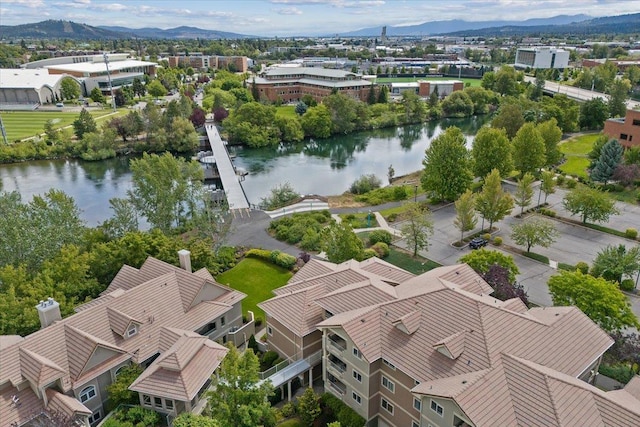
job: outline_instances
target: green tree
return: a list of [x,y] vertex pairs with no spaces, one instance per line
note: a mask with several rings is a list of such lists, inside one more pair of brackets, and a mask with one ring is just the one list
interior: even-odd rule
[[429,211],[424,211],[419,203],[411,202],[405,205],[404,210],[405,221],[402,226],[400,231],[408,246],[412,250],[414,258],[418,253],[418,251],[427,249],[429,245],[429,238],[433,233],[433,221]]
[[307,104],[301,101],[300,101],[296,104],[295,109],[295,111],[298,116],[301,116],[305,114],[308,108]]
[[597,255],[592,265],[591,274],[596,277],[602,277],[610,281],[614,281],[620,284],[624,276],[631,277],[640,270],[640,246],[636,245],[629,249],[623,244],[617,246],[609,245],[600,251]]
[[601,155],[603,147],[609,140],[608,136],[604,134],[597,135],[597,137],[592,146],[591,151],[587,154],[590,160],[590,164],[589,168],[592,169],[595,165],[595,164],[599,159]]
[[87,110],[83,108],[79,114],[78,118],[73,122],[74,133],[78,139],[82,139],[83,135],[86,133],[93,132],[97,132],[97,126],[95,121],[92,116]]
[[284,207],[300,197],[300,195],[289,182],[285,182],[285,183],[278,185],[271,189],[269,195],[261,199],[261,206],[267,210],[272,210]]
[[545,147],[545,142],[533,123],[525,123],[518,131],[513,139],[513,151],[514,167],[523,174],[529,172],[534,173],[546,164]]
[[276,115],[275,122],[280,132],[282,142],[296,142],[301,141],[304,137],[304,132],[300,121],[297,117],[293,117],[281,116]]
[[314,107],[310,107],[304,115],[302,116],[301,123],[306,136],[318,138],[328,138],[331,134],[331,114],[326,106],[322,104]]
[[61,94],[64,100],[68,100],[75,99],[79,97],[80,93],[80,87],[78,83],[74,78],[70,77],[64,77],[60,83]]
[[48,145],[53,145],[51,146],[57,145],[60,141],[60,130],[54,125],[53,120],[50,119],[45,122],[44,127],[44,132],[46,137],[46,141]]
[[401,98],[400,103],[402,105],[404,113],[404,123],[419,123],[423,121],[426,115],[426,105],[420,96],[412,92],[408,91],[404,91]]
[[462,243],[464,236],[464,232],[472,230],[477,225],[477,219],[475,215],[475,194],[470,190],[465,191],[455,203],[456,215],[454,220],[454,224],[461,232],[460,242]]
[[[129,198],[140,214],[145,217],[150,224],[166,233],[192,215],[195,205],[201,198],[203,171],[200,165],[195,162],[187,162],[183,159],[173,157],[169,152],[162,155],[149,155],[145,153],[141,159],[131,159],[132,183],[132,190],[128,191]],[[186,207],[189,212],[184,212]]]
[[377,103],[381,104],[385,104],[388,103],[388,90],[387,86],[384,85],[379,87]]
[[614,172],[622,160],[624,149],[616,139],[611,139],[603,146],[599,157],[592,169],[590,175],[593,180],[605,183],[611,178]]
[[477,115],[481,114],[485,114],[489,112],[489,106],[497,102],[496,97],[494,93],[485,89],[481,87],[466,87],[464,91],[469,97],[473,104],[473,114]]
[[474,175],[478,177],[484,177],[490,173],[493,169],[498,169],[500,175],[506,177],[513,170],[512,153],[512,148],[504,129],[497,129],[486,126],[479,130],[474,139],[472,149],[472,156],[474,160]]
[[540,191],[544,193],[545,195],[544,203],[546,203],[548,195],[555,193],[556,189],[555,173],[551,171],[543,171],[541,178]]
[[188,412],[184,412],[174,419],[172,425],[174,427],[221,427],[218,421],[212,418],[202,415],[198,415]]
[[494,222],[501,220],[513,210],[514,202],[510,194],[504,191],[501,184],[500,173],[495,169],[485,178],[482,190],[476,197],[475,202],[476,209],[483,219],[483,229],[484,227],[484,219],[489,220],[489,230],[491,230]]
[[495,83],[493,87],[494,91],[499,93],[504,96],[514,96],[518,94],[518,80],[519,78],[518,73],[513,67],[507,66],[503,66],[495,75]]
[[101,227],[110,238],[119,238],[130,232],[138,231],[138,215],[135,207],[130,199],[116,198],[112,198],[108,201],[113,212],[112,216],[101,225]]
[[431,145],[426,150],[423,162],[424,168],[421,178],[422,187],[429,192],[433,192],[438,199],[445,200],[455,200],[470,187],[473,178],[471,153],[466,149],[466,140],[460,129],[456,127],[449,127],[441,134],[431,141]]
[[474,104],[470,96],[464,91],[454,91],[443,100],[441,105],[444,115],[450,117],[471,117],[474,113]]
[[524,123],[524,114],[521,106],[515,102],[510,102],[508,103],[503,103],[499,109],[496,115],[493,119],[491,125],[494,128],[499,129],[501,128],[505,130],[507,135],[510,139],[514,138],[519,129],[521,128]]
[[136,77],[133,81],[132,86],[133,91],[136,96],[141,97],[145,95],[146,94],[146,90],[145,86],[140,79]]
[[512,257],[501,252],[493,250],[488,250],[483,248],[471,252],[463,256],[459,260],[459,262],[468,264],[471,268],[479,274],[483,275],[488,272],[491,266],[498,265],[508,270],[509,283],[513,283],[516,281],[516,277],[520,272]]
[[309,387],[305,389],[305,390],[302,396],[297,399],[297,412],[301,419],[302,423],[306,426],[311,427],[314,425],[314,421],[319,417],[322,411],[320,405],[318,396],[314,393],[313,388]]
[[533,196],[533,189],[532,185],[535,180],[535,178],[531,173],[527,172],[517,182],[515,193],[514,197],[516,205],[520,206],[521,210],[520,215],[522,216],[525,207],[530,204],[531,200]]
[[331,131],[335,134],[344,134],[352,132],[356,127],[356,120],[357,116],[356,109],[356,105],[358,101],[339,93],[330,95],[323,100],[323,104],[328,108],[331,115]]
[[209,403],[209,409],[212,417],[223,427],[253,427],[258,426],[271,427],[275,425],[275,414],[268,401],[268,397],[273,394],[273,387],[269,381],[259,383],[259,359],[250,349],[241,354],[235,347],[230,346],[227,354],[221,364],[217,375],[212,376],[212,381],[215,386],[215,390],[208,393]]
[[160,81],[160,80],[157,79],[152,81],[147,85],[146,86],[147,92],[153,97],[157,99],[160,97],[162,97],[166,96],[168,92],[166,88]]
[[352,259],[358,260],[362,259],[364,247],[362,240],[354,233],[350,225],[346,223],[334,223],[322,229],[321,236],[321,241],[320,245],[322,250],[326,253],[327,258],[330,262],[339,263]]
[[605,121],[609,116],[608,103],[600,97],[583,102],[580,108],[579,125],[580,129],[601,129]]
[[624,117],[627,109],[626,102],[628,98],[628,94],[631,88],[631,83],[626,79],[614,79],[609,87],[610,98],[608,103],[609,109],[609,113],[611,117]]
[[244,104],[234,111],[230,115],[224,122],[224,127],[229,134],[230,140],[243,142],[252,147],[274,146],[280,143],[280,130],[276,124],[276,107],[269,105],[265,105],[255,102],[251,102]]
[[550,221],[539,218],[534,218],[532,219],[527,219],[520,223],[512,225],[512,231],[511,238],[517,243],[515,244],[526,246],[528,252],[530,252],[531,247],[537,246],[548,247],[557,239],[558,233],[553,223]]
[[638,320],[634,314],[626,297],[619,289],[617,285],[602,278],[598,278],[584,274],[579,271],[563,271],[553,276],[547,281],[554,305],[564,306],[569,305],[576,306],[603,329],[610,333],[629,327],[640,327]]
[[90,93],[90,99],[94,102],[104,104],[106,101],[106,99],[98,87],[94,87]]
[[563,201],[564,207],[573,215],[580,214],[582,222],[586,223],[587,221],[606,222],[611,215],[617,215],[619,212],[615,206],[615,202],[611,199],[607,193],[584,186],[579,186],[570,191],[565,197]]
[[107,390],[110,402],[116,407],[122,404],[136,405],[139,404],[139,400],[138,393],[128,389],[143,371],[143,370],[139,365],[133,364],[119,370],[118,374],[114,382],[107,386]]
[[545,149],[546,166],[553,166],[558,164],[562,158],[562,154],[558,148],[558,144],[562,138],[562,130],[558,127],[556,118],[551,119],[538,124],[536,128],[538,132],[544,141]]

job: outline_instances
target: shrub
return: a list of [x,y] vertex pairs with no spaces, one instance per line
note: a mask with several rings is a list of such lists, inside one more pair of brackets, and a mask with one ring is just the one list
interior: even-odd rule
[[345,404],[335,396],[329,393],[324,393],[319,400],[324,413],[327,415],[327,421],[331,421],[335,420],[339,422],[341,426],[348,427],[364,427],[366,420],[356,413],[355,411]]
[[394,200],[398,201],[406,199],[407,195],[407,190],[405,186],[396,186],[394,187],[393,188],[393,196]]
[[278,353],[272,350],[269,350],[263,354],[261,362],[261,367],[263,371],[268,369],[275,365],[275,363],[279,357]]
[[374,245],[379,242],[382,242],[388,245],[392,243],[391,242],[393,237],[391,233],[385,230],[374,230],[369,234],[368,239],[369,245],[373,246]]
[[574,189],[577,185],[577,181],[576,181],[573,179],[567,179],[566,184],[567,188],[572,189]]
[[374,250],[370,248],[368,248],[363,251],[363,259],[367,259],[378,256],[377,252]]
[[493,239],[493,243],[498,246],[499,246],[503,243],[503,239],[500,237],[496,237]]
[[491,235],[490,233],[486,233],[482,235],[483,238],[488,241],[491,239]]
[[284,418],[287,418],[291,417],[296,414],[296,409],[293,403],[289,402],[285,404],[284,404],[281,409],[281,413]]
[[384,258],[388,256],[390,252],[389,247],[386,243],[382,242],[378,242],[371,247],[372,250],[374,250],[379,258]]
[[575,269],[583,274],[588,274],[589,269],[589,265],[585,262],[581,261],[575,265]]
[[312,228],[311,228],[306,230],[300,242],[300,247],[306,251],[318,251],[320,248],[321,238],[321,234]]
[[286,253],[275,250],[270,252],[270,260],[275,264],[284,268],[289,269],[293,268],[296,262],[296,258],[293,256]]
[[635,284],[633,280],[631,279],[624,279],[620,284],[620,288],[624,291],[631,292],[634,290]]
[[380,188],[381,182],[379,178],[372,174],[367,175],[363,175],[351,184],[350,189],[351,194],[364,194],[369,192],[375,189]]
[[[387,221],[390,222],[395,222],[398,216],[398,214],[396,213],[390,213],[386,218]],[[640,199],[640,191],[639,193],[639,201]]]
[[550,217],[556,217],[556,212],[551,209],[545,208],[541,208],[539,211],[540,214]]
[[558,174],[556,177],[556,181],[557,185],[563,185],[565,181],[565,176],[561,174]]
[[633,228],[628,228],[627,230],[626,228],[625,235],[626,237],[632,239],[636,239],[638,235],[638,233],[637,229]]
[[614,364],[616,365],[601,364],[599,368],[599,373],[608,377],[615,379],[621,383],[625,384],[630,381],[634,374],[633,370],[628,365],[624,364]]
[[261,205],[267,210],[272,210],[283,207],[300,197],[300,195],[295,191],[291,185],[288,182],[283,184],[278,185],[270,190],[270,195],[261,199]]
[[260,317],[255,317],[254,323],[256,328],[261,326],[263,322],[263,319]]

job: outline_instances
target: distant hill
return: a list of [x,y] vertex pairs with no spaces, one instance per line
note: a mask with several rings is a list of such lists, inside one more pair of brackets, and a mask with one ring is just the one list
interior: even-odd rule
[[91,26],[84,24],[60,20],[48,20],[42,22],[12,26],[0,25],[0,35],[4,38],[20,38],[55,39],[64,38],[78,40],[115,39],[120,39],[124,37],[131,37],[131,35]]
[[148,28],[133,29],[124,27],[110,26],[100,26],[99,28],[111,31],[119,32],[133,35],[140,38],[182,39],[228,39],[251,38],[258,38],[258,36],[247,35],[243,34],[213,30],[207,30],[194,27],[184,26],[164,30],[159,28]]
[[[561,25],[576,22],[584,21],[591,18],[587,15],[581,14],[579,15],[561,15],[550,18],[539,18],[522,21],[481,21],[473,22],[462,20],[433,21],[411,26],[387,26],[387,36],[421,36],[445,34],[470,31],[496,27],[515,26],[529,27],[533,26],[550,25]],[[341,33],[340,36],[351,37],[381,36],[382,27],[372,27],[350,32]]]
[[640,33],[640,13],[608,17],[595,18],[583,21],[560,25],[541,25],[522,27],[524,26],[504,26],[462,31],[451,32],[446,34],[454,36],[483,37],[502,36],[500,37],[513,36],[522,36],[526,35],[530,36],[554,34],[555,35],[564,35],[585,36],[597,34],[636,34]]

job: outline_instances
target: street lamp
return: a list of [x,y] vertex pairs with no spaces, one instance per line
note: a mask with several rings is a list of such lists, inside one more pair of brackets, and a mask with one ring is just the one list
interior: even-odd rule
[[367,220],[367,228],[369,228],[371,224],[371,217],[372,211],[370,210],[368,211]]
[[417,197],[418,185],[414,185],[414,203],[417,202]]
[[108,54],[104,51],[103,55],[107,73],[109,88],[111,96],[113,110],[116,111],[116,107],[115,98],[113,91],[112,82],[111,80],[108,62]]

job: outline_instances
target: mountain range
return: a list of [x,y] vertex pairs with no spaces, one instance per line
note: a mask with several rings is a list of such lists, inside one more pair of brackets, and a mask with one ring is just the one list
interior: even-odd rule
[[[484,37],[497,36],[514,36],[556,34],[587,35],[600,33],[614,34],[637,33],[640,28],[640,13],[633,14],[595,18],[582,14],[578,15],[561,15],[550,18],[519,21],[491,21],[473,22],[461,20],[433,21],[411,26],[387,26],[386,36],[426,36],[431,35],[480,36]],[[258,38],[259,36],[182,26],[170,29],[148,28],[135,29],[115,26],[103,26],[95,27],[80,23],[60,20],[48,20],[42,22],[12,26],[0,25],[0,36],[4,39],[68,39],[83,40],[136,38],[173,39],[225,39]],[[337,34],[343,37],[380,37],[383,27],[371,27],[354,31]]]

